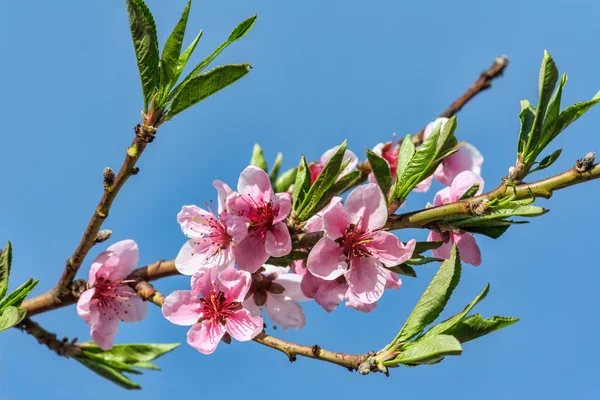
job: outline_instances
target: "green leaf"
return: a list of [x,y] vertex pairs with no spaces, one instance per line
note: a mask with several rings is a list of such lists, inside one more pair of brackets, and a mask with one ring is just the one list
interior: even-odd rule
[[161,106],[163,98],[165,100],[171,88],[177,81],[182,71],[180,68],[180,56],[191,4],[191,0],[188,0],[181,17],[174,29],[165,43],[162,54],[160,66]]
[[152,343],[142,344],[128,344],[114,345],[112,349],[105,352],[92,342],[85,342],[80,345],[86,353],[102,354],[103,358],[115,360],[131,365],[140,362],[146,362],[151,361],[163,355],[172,351],[181,345],[179,343],[165,344],[156,344]]
[[538,166],[534,169],[530,171],[530,173],[544,169],[552,165],[559,157],[561,155],[562,149],[558,149],[549,155],[545,157],[540,161]]
[[459,201],[462,200],[468,199],[469,198],[474,197],[479,189],[480,185],[479,184],[475,184],[469,188],[460,198]]
[[286,171],[277,178],[274,185],[275,192],[279,193],[282,192],[287,192],[291,185],[295,182],[298,170],[298,167],[293,168]]
[[408,134],[401,143],[398,158],[398,164],[396,173],[397,175],[397,181],[401,177],[404,171],[414,155],[416,151],[415,146],[412,140],[412,135]]
[[268,168],[266,159],[264,155],[263,151],[259,144],[255,144],[253,150],[252,156],[250,162],[250,166],[255,166],[261,169],[266,172]]
[[486,297],[489,292],[490,285],[488,283],[481,293],[477,296],[476,296],[474,300],[469,303],[461,313],[457,314],[446,320],[432,327],[424,336],[428,336],[444,334],[456,327],[467,315],[476,305]]
[[126,5],[132,38],[138,66],[141,81],[144,100],[144,110],[148,111],[149,104],[154,94],[158,90],[160,81],[159,62],[159,55],[158,42],[155,23],[151,13],[145,4],[143,0],[126,0]]
[[[464,230],[472,233],[481,234],[489,237],[493,239],[497,239],[505,233],[512,224],[511,222],[507,221],[492,221],[496,223],[485,226],[468,226],[461,228]],[[521,222],[526,222],[525,220]],[[506,224],[502,223],[506,222]]]
[[534,161],[536,148],[542,139],[543,124],[547,108],[555,87],[558,80],[558,70],[549,52],[545,50],[540,70],[539,81],[539,101],[537,107],[537,112],[533,123],[533,127],[524,151],[525,164],[527,165]]
[[23,301],[27,296],[35,287],[40,280],[34,280],[31,278],[5,297],[0,300],[0,311],[5,308],[11,306],[20,306]]
[[370,150],[366,149],[367,158],[371,166],[372,171],[379,185],[384,196],[387,200],[390,189],[392,185],[392,177],[390,168],[386,160]]
[[310,188],[311,182],[311,176],[310,171],[304,156],[302,156],[297,170],[297,174],[295,180],[294,190],[293,197],[293,209],[297,215],[298,211],[299,212],[303,202]]
[[279,152],[276,157],[274,164],[270,173],[270,179],[273,185],[276,180],[278,176],[281,166],[283,160],[283,156],[281,152]]
[[444,260],[439,258],[424,256],[416,254],[414,254],[410,259],[406,261],[406,264],[416,266],[424,265],[429,263],[436,262],[443,262]]
[[476,314],[467,318],[458,324],[451,330],[446,333],[453,336],[462,343],[464,343],[488,334],[513,324],[519,321],[520,318],[495,316],[489,319],[483,319],[480,314]]
[[2,310],[2,312],[0,315],[0,332],[5,330],[14,326],[20,322],[25,318],[26,314],[26,309],[19,308],[12,306],[8,306]]
[[[327,191],[322,197],[313,210],[317,211],[321,210],[330,204],[331,200],[336,196],[340,195],[358,184],[358,182],[362,179],[360,171],[354,171],[349,173],[338,179]],[[342,165],[341,170],[343,170],[346,166]]]
[[345,140],[339,147],[335,153],[325,166],[315,181],[311,186],[299,209],[297,217],[300,222],[306,220],[310,217],[317,211],[316,208],[324,194],[327,192],[336,181],[342,169],[343,158],[346,150],[347,144]]
[[405,263],[404,264],[400,264],[395,266],[389,267],[384,267],[394,273],[395,273],[411,277],[417,277],[416,271],[410,266]]
[[12,261],[12,246],[9,240],[4,250],[0,254],[0,300],[4,297],[8,288],[9,278]]
[[521,111],[519,117],[521,122],[521,126],[518,141],[518,154],[522,154],[525,144],[528,142],[534,122],[536,113],[536,109],[526,100],[521,100]]
[[594,106],[600,101],[600,91],[598,91],[591,100],[577,103],[568,107],[561,112],[558,118],[554,129],[554,133],[552,139],[574,122],[586,112]]
[[419,254],[429,250],[433,250],[438,248],[442,246],[444,242],[440,241],[427,241],[425,242],[417,242],[415,246],[414,253]]
[[288,255],[280,257],[271,257],[267,260],[266,264],[277,266],[285,267],[289,266],[293,261],[300,260],[306,260],[308,256],[307,252],[296,250],[292,250]]
[[187,83],[189,81],[200,74],[221,52],[231,44],[245,36],[253,27],[257,17],[256,14],[241,23],[232,31],[227,40],[220,45],[205,59],[194,68],[184,79],[180,84],[176,86],[169,96],[169,100],[174,98],[183,88]]
[[241,78],[249,72],[251,67],[249,64],[240,64],[236,65],[226,65],[217,67],[206,73],[196,76],[185,83],[178,93],[173,99],[168,112],[168,117],[170,118],[228,86]]
[[94,359],[84,358],[76,355],[75,359],[83,365],[90,369],[99,375],[128,390],[135,389],[141,389],[140,385],[132,381],[124,375],[118,370],[115,369],[104,363],[101,363]]
[[[198,34],[182,54],[179,56],[177,64],[177,73],[178,71],[177,77],[179,77],[185,68],[190,57],[194,51],[203,33],[201,29]],[[171,93],[169,93],[168,96],[169,99],[172,98]],[[173,82],[174,85],[177,81],[177,78]]]
[[457,247],[453,245],[450,257],[443,263],[398,334],[389,346],[409,340],[419,334],[440,315],[447,303],[454,289],[460,280],[461,270],[461,265]]
[[550,142],[554,136],[553,135],[560,111],[560,107],[563,89],[567,82],[567,75],[563,74],[560,80],[558,88],[554,93],[551,98],[548,105],[543,124],[542,135],[540,142],[536,147],[536,157]]
[[431,364],[439,362],[445,357],[451,355],[459,355],[463,352],[460,342],[454,336],[448,335],[436,335],[423,338],[407,345],[403,351],[394,359],[383,362],[384,365],[389,365],[405,364],[412,365]]

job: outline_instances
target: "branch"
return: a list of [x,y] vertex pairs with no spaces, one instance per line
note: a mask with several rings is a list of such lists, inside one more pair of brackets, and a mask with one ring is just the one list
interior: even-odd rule
[[[496,78],[502,75],[508,64],[508,58],[505,56],[499,56],[494,61],[491,67],[487,70],[481,73],[477,80],[464,94],[455,101],[443,112],[438,116],[441,117],[450,118],[456,114],[473,98],[480,93],[491,87],[492,81]],[[415,145],[419,145],[423,142],[424,129],[423,129],[413,136],[413,141]]]
[[600,164],[597,164],[586,171],[579,171],[576,167],[555,176],[531,183],[522,183],[513,187],[503,184],[494,190],[484,194],[458,202],[398,215],[393,215],[389,217],[386,227],[391,230],[410,228],[425,228],[429,223],[453,217],[476,215],[474,211],[476,206],[486,201],[503,198],[514,195],[516,200],[528,199],[532,197],[549,199],[555,191],[584,182],[600,178]]
[[[364,354],[350,354],[333,352],[322,349],[319,345],[310,346],[306,346],[282,340],[266,334],[263,331],[252,340],[263,345],[277,350],[286,354],[291,362],[296,361],[296,355],[328,362],[353,370],[358,370],[361,365],[376,355],[372,352]],[[151,302],[161,308],[166,297],[159,292],[149,283],[145,281],[139,281],[133,286],[140,297]]]
[[70,340],[66,337],[61,340],[58,339],[56,335],[47,331],[35,322],[28,318],[23,319],[16,327],[21,330],[35,337],[39,343],[46,346],[57,354],[68,358],[80,354],[81,350],[79,346],[75,343],[77,339]]

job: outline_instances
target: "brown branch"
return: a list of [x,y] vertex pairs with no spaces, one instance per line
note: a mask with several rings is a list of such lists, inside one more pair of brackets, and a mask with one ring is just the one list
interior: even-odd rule
[[[502,74],[508,65],[508,58],[505,56],[501,56],[496,58],[491,67],[487,70],[481,73],[477,80],[466,92],[455,101],[443,112],[438,116],[441,117],[450,118],[455,115],[473,98],[480,93],[491,87],[492,81],[496,78],[502,75]],[[417,145],[421,144],[423,140],[424,130],[423,129],[413,136],[413,142]]]
[[56,334],[47,331],[35,322],[28,318],[23,319],[16,327],[21,330],[35,337],[39,343],[46,346],[57,354],[68,358],[70,357],[79,355],[81,351],[80,347],[76,343],[76,339],[70,340],[66,337],[61,340],[57,338]]

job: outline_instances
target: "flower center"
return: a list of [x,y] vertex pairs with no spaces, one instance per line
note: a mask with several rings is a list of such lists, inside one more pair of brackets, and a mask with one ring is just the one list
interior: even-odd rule
[[262,306],[266,303],[267,297],[267,292],[274,294],[282,294],[286,289],[280,284],[273,281],[279,276],[275,273],[266,274],[263,266],[257,272],[252,274],[252,279],[251,286],[246,297],[247,298],[253,296],[254,303],[258,306]]
[[273,228],[273,223],[279,211],[279,204],[275,205],[271,200],[267,201],[257,202],[251,198],[253,205],[250,209],[248,217],[250,221],[250,230],[254,231],[259,236],[264,243],[265,241],[267,232]]
[[242,308],[240,302],[227,298],[224,293],[213,289],[210,294],[210,297],[205,297],[200,299],[202,316],[202,319],[207,319],[217,321],[222,324],[224,324],[228,317],[238,310]]
[[228,247],[233,240],[232,236],[227,231],[225,224],[218,219],[210,207],[206,204],[210,214],[209,216],[201,217],[193,217],[193,221],[196,221],[203,225],[203,231],[205,232],[200,233],[201,238],[196,240],[195,244],[199,245],[205,243],[211,244],[215,246],[214,252],[211,256],[218,254],[222,250]]
[[133,291],[127,290],[129,281],[111,281],[102,277],[98,277],[95,284],[91,287],[95,289],[93,297],[98,300],[99,308],[103,315],[109,315],[108,319],[111,320],[114,312],[118,318],[122,320],[119,316],[120,312],[128,313],[127,307],[131,307],[129,300],[132,297],[137,295]]
[[351,260],[356,257],[370,257],[372,254],[367,245],[373,238],[373,233],[360,231],[355,224],[350,224],[341,238],[337,239],[338,243],[344,248],[344,253],[350,261]]
[[393,140],[392,142],[385,144],[382,150],[382,157],[390,163],[390,168],[392,176],[395,177],[398,164],[399,152],[399,147],[395,146]]

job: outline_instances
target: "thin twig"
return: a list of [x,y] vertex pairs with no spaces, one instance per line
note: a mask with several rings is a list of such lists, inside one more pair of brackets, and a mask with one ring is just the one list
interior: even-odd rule
[[21,330],[35,337],[39,343],[46,346],[57,354],[68,358],[80,354],[81,350],[79,346],[76,343],[77,339],[70,340],[66,337],[61,340],[57,338],[56,334],[47,331],[35,322],[28,318],[24,318],[16,327]]

